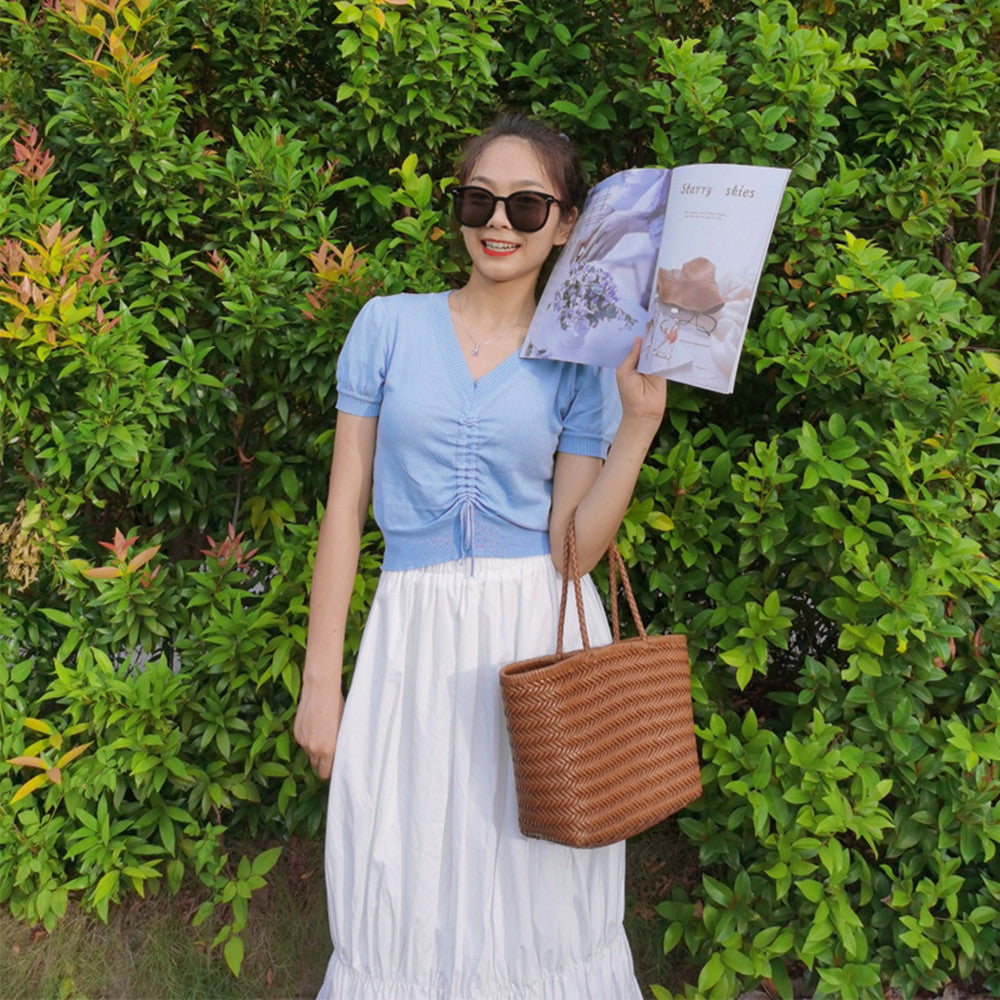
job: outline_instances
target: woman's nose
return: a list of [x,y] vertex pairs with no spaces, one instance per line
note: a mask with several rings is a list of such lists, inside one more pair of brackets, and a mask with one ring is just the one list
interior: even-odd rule
[[487,224],[496,226],[499,228],[513,228],[511,225],[507,216],[505,203],[497,198],[495,203],[493,212]]

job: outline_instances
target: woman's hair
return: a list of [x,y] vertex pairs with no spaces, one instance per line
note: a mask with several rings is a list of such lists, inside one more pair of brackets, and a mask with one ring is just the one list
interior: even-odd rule
[[587,189],[578,153],[571,140],[540,122],[514,112],[505,112],[498,116],[487,129],[467,142],[458,165],[459,184],[466,184],[478,160],[490,143],[501,138],[518,138],[530,143],[549,176],[558,187],[557,193],[564,204],[564,213],[581,205]]

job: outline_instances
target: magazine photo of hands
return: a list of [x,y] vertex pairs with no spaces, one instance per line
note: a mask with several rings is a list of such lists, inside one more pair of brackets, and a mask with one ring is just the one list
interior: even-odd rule
[[643,168],[616,173],[592,189],[580,217],[540,299],[521,353],[523,357],[557,359],[616,368],[638,335],[643,341],[639,371],[723,393],[732,392],[755,293],[789,173],[786,169],[729,164],[698,164],[671,169]]

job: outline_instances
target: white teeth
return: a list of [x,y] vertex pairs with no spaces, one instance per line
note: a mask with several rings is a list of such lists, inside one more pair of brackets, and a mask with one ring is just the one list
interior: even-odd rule
[[507,251],[517,248],[517,244],[505,243],[487,240],[483,242],[487,248],[496,251]]

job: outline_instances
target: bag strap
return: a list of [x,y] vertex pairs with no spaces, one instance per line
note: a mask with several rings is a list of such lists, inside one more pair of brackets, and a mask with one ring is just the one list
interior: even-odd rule
[[[586,625],[577,553],[574,511],[567,526],[564,542],[563,577],[558,626],[556,655],[561,656],[563,652],[564,627],[570,578],[574,586],[578,619],[584,650],[591,648]],[[623,558],[613,540],[608,548],[609,570],[609,585],[611,601],[613,641],[620,642],[620,630],[616,575],[620,576],[632,617],[640,637],[645,638],[646,633],[631,586]]]
[[556,655],[561,656],[563,652],[564,626],[569,582],[571,578],[574,585],[579,625],[584,649],[591,649],[586,627],[585,616],[582,599],[582,588],[579,573],[575,529],[575,510],[567,525],[564,541],[564,548],[562,590],[558,624]]
[[619,641],[619,621],[617,591],[616,568],[620,575],[621,583],[624,590],[631,614],[638,633],[641,638],[646,638],[646,633],[631,586],[630,581],[623,558],[616,544],[612,541],[609,550],[609,574],[613,631],[614,641]]

